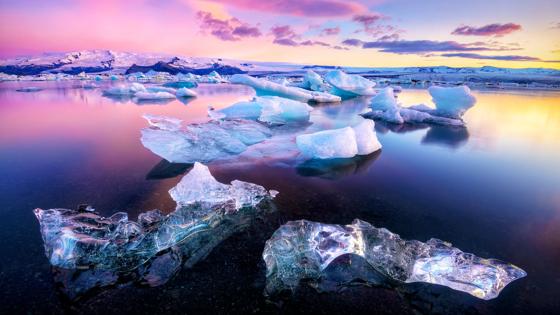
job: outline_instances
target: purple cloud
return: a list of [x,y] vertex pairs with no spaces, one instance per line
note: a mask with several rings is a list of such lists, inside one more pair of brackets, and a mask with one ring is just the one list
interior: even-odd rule
[[336,26],[338,27],[325,28],[322,30],[320,34],[323,36],[338,35],[340,32],[340,27]]
[[451,34],[456,35],[479,36],[493,36],[500,37],[522,29],[521,25],[513,23],[509,23],[503,24],[493,23],[495,24],[489,24],[481,27],[465,26],[461,26],[455,29]]
[[313,40],[309,40],[301,41],[301,36],[296,33],[289,25],[284,25],[282,26],[275,26],[271,28],[271,33],[274,37],[273,43],[276,44],[286,46],[315,46],[332,47],[332,45],[328,43],[321,41]]
[[282,26],[275,26],[271,28],[271,34],[276,38],[290,38],[292,39],[298,37],[298,36],[292,28],[288,25],[284,25]]
[[535,57],[528,56],[514,55],[482,55],[475,53],[446,53],[439,56],[448,57],[456,57],[474,59],[492,60],[513,61],[523,61],[546,62],[552,62],[550,63],[560,62],[560,60],[543,60],[539,58]]
[[342,45],[350,46],[359,47],[363,46],[364,42],[358,39],[347,39],[342,42]]
[[286,46],[299,46],[299,43],[297,42],[292,39],[288,38],[279,38],[281,39],[276,39],[272,42],[275,44]]
[[362,46],[364,48],[375,48],[382,52],[387,52],[401,54],[424,54],[432,52],[461,51],[483,51],[492,50],[492,49],[483,45],[476,45],[459,43],[454,41],[442,41],[420,40],[408,40],[386,41],[378,41],[364,42]]
[[278,14],[283,14],[307,17],[325,17],[346,16],[365,11],[366,8],[361,4],[355,1],[335,0],[208,0],[210,1],[217,2],[242,9]]
[[226,41],[237,41],[245,37],[258,37],[262,35],[258,28],[243,22],[236,18],[232,18],[224,20],[221,20],[215,17],[209,12],[201,11],[196,13],[200,23],[200,28],[202,32],[207,32],[220,39]]
[[365,30],[369,29],[376,23],[380,20],[384,18],[384,16],[380,14],[376,13],[371,13],[369,14],[355,15],[352,19],[352,21],[362,24]]

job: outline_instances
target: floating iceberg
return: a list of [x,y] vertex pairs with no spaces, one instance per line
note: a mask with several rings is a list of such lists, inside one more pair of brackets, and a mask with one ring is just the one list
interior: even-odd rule
[[430,86],[428,90],[436,107],[436,110],[427,111],[432,115],[441,116],[458,119],[460,119],[469,108],[473,107],[476,102],[476,98],[471,93],[469,87],[462,85],[463,86],[449,87]]
[[424,243],[416,240],[408,241],[384,228],[377,228],[366,222],[357,219],[351,224],[346,226],[320,223],[303,220],[289,222],[279,228],[266,243],[263,256],[267,269],[267,293],[272,295],[284,290],[294,290],[303,279],[319,282],[324,271],[337,257],[349,254],[361,256],[378,272],[391,279],[404,283],[421,282],[443,285],[452,289],[468,293],[478,298],[488,300],[497,297],[501,290],[511,282],[527,275],[523,270],[513,265],[494,259],[484,259],[462,251],[439,239],[431,239]]
[[198,94],[194,91],[186,87],[183,87],[176,90],[176,96],[179,97],[196,97],[197,95]]
[[[142,213],[138,217],[137,222],[129,220],[126,213],[118,212],[108,218],[102,217],[89,207],[81,207],[77,210],[59,209],[35,209],[34,212],[39,222],[46,255],[51,263],[62,275],[71,274],[66,281],[73,281],[65,289],[73,294],[82,293],[96,286],[104,286],[116,283],[120,277],[128,280],[133,279],[155,285],[164,283],[183,265],[190,266],[206,256],[216,245],[235,231],[247,225],[247,215],[255,214],[255,210],[266,208],[277,193],[276,191],[268,191],[261,186],[246,182],[234,181],[229,185],[217,182],[203,164],[195,163],[193,168],[169,194],[177,203],[176,210],[165,216],[158,209]],[[81,279],[76,274],[86,277]]]
[[139,92],[147,92],[147,90],[145,86],[139,83],[133,82],[135,83],[133,83],[129,85],[119,85],[112,87],[108,89],[103,92],[105,95],[122,96],[130,96],[134,95]]
[[351,75],[347,74],[342,71],[338,70],[334,70],[325,74],[324,78],[327,83],[334,87],[332,88],[331,93],[342,97],[365,96],[369,96],[377,94],[374,89],[376,83],[358,75]]
[[141,143],[148,149],[157,155],[171,162],[180,163],[193,163],[198,161],[205,162],[225,158],[236,155],[246,150],[249,146],[263,141],[271,136],[270,129],[260,123],[248,120],[226,120],[222,121],[216,120],[200,124],[181,125],[181,120],[162,116],[144,115],[151,127],[142,129]]
[[370,120],[364,120],[354,127],[350,127],[321,131],[309,134],[298,135],[296,138],[296,144],[303,155],[312,158],[324,159],[339,158],[350,158],[356,155],[366,155],[374,152],[378,150],[382,147],[377,138],[374,129],[374,122]]
[[176,89],[170,87],[160,86],[150,86],[145,89],[149,92],[164,92],[175,95],[176,93]]
[[464,122],[460,118],[452,118],[448,111],[444,112],[432,109],[427,106],[422,104],[409,107],[402,107],[397,101],[394,95],[393,88],[387,87],[378,92],[378,93],[372,100],[371,105],[372,111],[362,115],[368,118],[386,121],[387,122],[396,124],[411,123],[428,123],[455,126],[464,126]]
[[337,102],[341,101],[341,97],[324,92],[310,91],[296,87],[285,86],[268,80],[255,78],[248,75],[240,74],[235,74],[230,78],[230,82],[236,84],[242,84],[250,86],[254,88],[258,96],[277,96],[291,99],[303,102]]
[[159,100],[172,99],[177,97],[175,95],[168,92],[138,92],[134,94],[134,97],[139,100]]
[[311,70],[308,70],[303,77],[302,88],[314,91],[319,91],[323,92],[328,90],[325,83],[323,79],[320,75],[315,72]]
[[310,116],[309,112],[314,109],[307,104],[297,101],[275,96],[264,96],[262,97],[256,97],[251,101],[238,102],[230,106],[217,111],[211,110],[209,113],[211,117],[229,119],[243,119],[256,120],[275,125],[293,122],[307,122]]

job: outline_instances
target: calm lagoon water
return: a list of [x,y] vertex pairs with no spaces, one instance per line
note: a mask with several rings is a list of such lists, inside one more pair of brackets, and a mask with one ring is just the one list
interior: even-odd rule
[[[0,313],[204,313],[390,313],[547,314],[560,310],[560,92],[475,90],[478,104],[466,114],[467,130],[427,126],[400,128],[379,123],[375,126],[384,150],[370,156],[328,165],[303,164],[296,167],[263,159],[259,163],[236,166],[212,163],[210,169],[217,179],[223,182],[239,179],[281,191],[275,200],[277,209],[250,226],[224,240],[203,260],[190,269],[184,269],[165,285],[153,288],[134,285],[102,290],[72,303],[60,294],[45,256],[37,222],[32,212],[33,208],[75,208],[78,204],[89,203],[104,215],[126,210],[133,219],[140,212],[156,208],[171,212],[175,204],[166,193],[189,167],[182,165],[169,165],[140,144],[140,129],[146,126],[143,113],[174,116],[192,122],[205,122],[208,104],[218,108],[252,97],[254,93],[250,88],[226,85],[203,85],[196,89],[200,96],[185,103],[178,100],[154,104],[102,97],[100,89],[88,90],[76,88],[77,82],[0,83],[0,302]],[[432,237],[448,241],[464,251],[508,261],[524,269],[529,276],[509,284],[495,300],[485,301],[443,287],[415,284],[396,289],[354,286],[340,292],[319,293],[303,284],[297,294],[277,305],[266,301],[262,294],[265,282],[265,269],[261,257],[264,243],[279,226],[289,220],[306,219],[328,223],[346,224],[357,217],[399,234],[404,238],[424,241]],[[315,106],[310,130],[342,127],[352,122],[368,103],[368,99],[354,99],[339,104]],[[426,90],[406,89],[398,96],[405,105],[430,101]],[[26,93],[14,91],[22,86],[40,86],[43,91]]]

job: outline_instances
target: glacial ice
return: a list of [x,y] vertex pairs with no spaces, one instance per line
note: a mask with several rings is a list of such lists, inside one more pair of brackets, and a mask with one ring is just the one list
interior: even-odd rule
[[324,86],[326,85],[323,79],[320,75],[315,72],[311,70],[308,70],[303,77],[302,88],[314,91],[319,91],[323,92],[327,90],[329,90]]
[[155,154],[171,162],[182,163],[206,162],[236,155],[246,150],[249,146],[263,141],[271,136],[270,129],[260,123],[248,120],[216,120],[205,123],[197,124],[181,125],[180,120],[163,116],[143,115],[152,127],[142,129],[141,143]]
[[[34,212],[39,222],[46,255],[53,266],[59,270],[62,277],[70,272],[69,279],[61,279],[70,282],[75,288],[65,288],[72,294],[82,293],[93,287],[115,284],[121,276],[126,279],[135,278],[153,285],[164,283],[175,273],[182,264],[191,266],[210,252],[217,244],[243,225],[247,225],[247,216],[267,207],[269,202],[276,196],[276,191],[268,191],[261,186],[246,182],[234,181],[229,185],[217,182],[204,165],[196,162],[193,168],[169,194],[177,203],[176,210],[165,216],[158,210],[152,210],[139,214],[137,222],[129,220],[126,213],[118,212],[107,218],[101,216],[90,207],[81,207],[77,210],[61,209],[35,209]],[[86,272],[85,276],[90,282],[78,277],[82,271]]]
[[296,87],[286,86],[264,79],[255,78],[248,75],[240,74],[236,74],[230,77],[230,82],[236,84],[244,84],[253,87],[259,96],[277,96],[291,99],[303,102],[337,102],[341,101],[341,97],[324,92],[310,91]]
[[176,96],[179,97],[196,97],[197,95],[198,94],[194,91],[186,87],[183,87],[176,90]]
[[309,134],[298,135],[296,138],[296,144],[304,156],[311,158],[323,159],[340,158],[349,158],[358,155],[367,155],[381,149],[381,145],[378,140],[374,130],[374,122],[370,120],[363,120],[354,127],[348,127],[321,131]]
[[363,96],[369,96],[377,94],[374,89],[376,83],[358,75],[353,75],[347,74],[340,70],[334,70],[325,74],[324,78],[327,83],[333,86],[331,93],[342,97]]
[[236,103],[228,107],[208,113],[213,117],[220,117],[226,119],[243,119],[256,120],[274,125],[279,125],[294,122],[307,122],[310,116],[309,112],[314,109],[307,104],[297,101],[275,96],[256,97],[250,101],[244,101]]
[[149,92],[164,92],[175,95],[176,93],[176,89],[170,87],[160,86],[149,86],[145,89]]
[[121,84],[110,88],[104,91],[103,93],[107,95],[122,96],[130,96],[134,95],[139,92],[147,92],[147,90],[145,86],[139,83],[134,82],[129,85],[123,85]]
[[458,119],[460,119],[469,108],[473,107],[476,102],[476,98],[472,94],[469,88],[465,85],[453,87],[447,87],[431,86],[428,90],[436,107],[436,110],[428,111],[432,115]]
[[394,95],[393,88],[387,87],[378,92],[376,96],[372,98],[371,105],[372,111],[363,114],[364,117],[374,119],[382,120],[387,122],[396,124],[411,123],[428,123],[455,126],[464,126],[464,122],[459,118],[453,118],[449,111],[444,111],[437,109],[434,110],[427,106],[422,104],[408,107],[401,107]]
[[[522,269],[496,259],[484,259],[457,249],[449,243],[433,238],[424,243],[416,240],[408,241],[384,228],[376,228],[367,222],[356,219],[349,225],[326,224],[302,220],[289,222],[280,227],[266,243],[263,255],[267,270],[267,294],[274,295],[284,290],[295,290],[303,278],[319,284],[324,271],[337,257],[348,254],[361,256],[377,271],[390,279],[405,283],[422,282],[443,285],[455,290],[465,292],[481,299],[489,300],[497,297],[501,290],[511,282],[527,275]],[[356,276],[367,278],[364,273]]]
[[159,100],[172,99],[176,97],[175,95],[168,92],[136,92],[134,95],[135,98],[139,100]]

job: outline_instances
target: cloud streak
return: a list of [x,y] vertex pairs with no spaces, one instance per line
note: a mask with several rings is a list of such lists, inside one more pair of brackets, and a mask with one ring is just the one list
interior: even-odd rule
[[509,23],[503,24],[495,23],[493,24],[489,24],[481,27],[465,26],[461,26],[455,29],[451,34],[454,35],[477,36],[492,36],[499,37],[521,30],[522,26],[518,24],[513,23]]
[[365,11],[366,9],[363,5],[355,1],[333,0],[209,0],[207,1],[215,2],[230,6],[233,6],[241,9],[257,11],[275,14],[281,14],[306,17],[329,17],[346,16]]
[[[378,40],[376,41],[366,42],[362,42],[361,47],[367,49],[377,49],[382,52],[386,52],[400,54],[423,54],[435,52],[469,51],[482,51],[493,50],[485,45],[459,43],[454,41],[443,41],[421,40],[398,40],[394,41]],[[351,46],[359,46],[359,40],[354,39],[344,40],[343,44]]]
[[446,57],[456,57],[474,59],[490,60],[513,61],[526,61],[539,62],[556,63],[560,62],[560,60],[544,60],[540,58],[528,56],[516,55],[483,55],[475,53],[446,53],[439,56]]
[[197,17],[200,21],[200,28],[203,32],[207,32],[216,37],[224,41],[237,41],[243,38],[250,37],[258,37],[262,35],[261,31],[256,27],[243,22],[236,18],[233,18],[222,20],[215,17],[210,12],[200,11],[197,13]]

